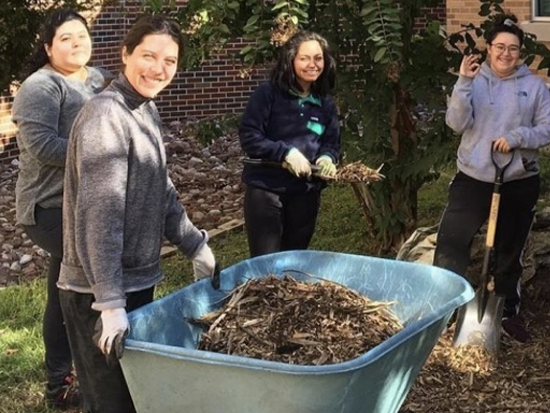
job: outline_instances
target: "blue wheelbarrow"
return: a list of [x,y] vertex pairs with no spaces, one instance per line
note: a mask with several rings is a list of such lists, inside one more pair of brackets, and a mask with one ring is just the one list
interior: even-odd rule
[[[315,251],[289,251],[249,259],[222,270],[220,277],[220,288],[216,291],[208,279],[190,285],[129,314],[131,328],[121,363],[136,409],[142,413],[397,413],[401,405],[454,310],[473,298],[474,292],[465,279],[444,269],[420,264],[347,254]],[[405,328],[359,357],[337,364],[318,366],[296,365],[196,350],[202,330],[188,321],[220,307],[224,298],[233,288],[249,279],[273,274],[277,276],[288,274],[300,279],[300,273],[307,273],[340,283],[374,300],[397,302],[391,309]],[[304,281],[312,279],[302,274]]]

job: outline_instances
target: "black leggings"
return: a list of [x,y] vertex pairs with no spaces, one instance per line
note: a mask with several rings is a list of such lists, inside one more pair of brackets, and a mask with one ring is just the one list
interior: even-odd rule
[[[505,297],[504,311],[506,316],[514,315],[519,311],[520,295],[520,287],[519,282],[523,268],[521,260],[523,251],[533,220],[535,206],[540,192],[540,179],[539,175],[525,179],[504,183],[501,188],[501,195],[493,255],[492,273],[495,280],[495,292]],[[454,178],[450,185],[448,203],[440,224],[434,260],[434,265],[448,269],[464,277],[470,261],[470,248],[475,235],[488,218],[494,184],[478,181],[460,172]]]
[[58,280],[63,251],[62,222],[62,212],[61,208],[45,209],[37,205],[35,209],[35,225],[29,226],[24,224],[23,228],[32,241],[50,254],[47,282],[47,298],[43,322],[43,335],[48,385],[54,387],[63,383],[64,379],[72,370],[72,358],[59,300],[59,291],[56,284]]
[[315,191],[297,194],[279,194],[249,186],[245,189],[244,210],[244,215],[250,253],[251,257],[282,251],[302,249],[307,249],[314,233],[320,202],[320,191]]

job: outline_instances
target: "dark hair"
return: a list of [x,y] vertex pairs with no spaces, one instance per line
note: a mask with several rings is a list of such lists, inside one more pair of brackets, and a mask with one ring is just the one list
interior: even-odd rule
[[145,36],[155,34],[168,34],[178,45],[178,58],[182,57],[183,49],[183,38],[179,24],[173,20],[164,15],[146,15],[138,18],[125,37],[122,43],[122,47],[125,47],[128,54],[132,54],[134,50],[142,41]]
[[33,54],[29,60],[23,74],[23,78],[26,78],[49,62],[49,58],[45,49],[45,45],[52,46],[53,40],[55,36],[57,29],[65,23],[73,20],[77,20],[83,23],[89,33],[89,28],[86,19],[74,10],[65,8],[63,9],[55,9],[50,12],[49,13],[42,24],[37,45]]
[[323,52],[324,68],[320,76],[311,86],[311,93],[323,96],[329,93],[334,87],[336,75],[336,64],[334,59],[330,54],[328,42],[320,35],[316,33],[307,31],[299,31],[290,38],[281,48],[279,58],[272,70],[270,80],[273,85],[284,91],[294,90],[299,92],[303,90],[297,80],[293,63],[301,44],[305,42],[314,40],[318,42]]
[[509,33],[515,35],[519,39],[520,47],[523,46],[524,38],[524,33],[522,29],[517,25],[518,21],[517,17],[513,14],[500,14],[495,16],[493,27],[486,33],[485,37],[488,44],[492,44],[492,42],[498,34],[503,33]]

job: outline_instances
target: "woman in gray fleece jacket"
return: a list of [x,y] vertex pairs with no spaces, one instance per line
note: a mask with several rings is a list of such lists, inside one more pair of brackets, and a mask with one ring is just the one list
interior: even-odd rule
[[504,175],[494,248],[494,264],[492,270],[495,282],[495,292],[505,298],[502,326],[505,333],[517,341],[526,342],[531,338],[519,316],[520,293],[519,282],[522,271],[521,255],[531,226],[540,188],[538,149],[550,143],[550,94],[544,82],[525,65],[520,63],[520,49],[523,44],[524,34],[513,15],[501,15],[495,22],[494,28],[487,34],[487,61],[479,65],[477,55],[465,56],[460,69],[460,74],[451,96],[446,117],[447,124],[458,133],[462,134],[457,160],[458,172],[450,185],[448,203],[439,228],[434,264],[464,275],[470,260],[470,248],[473,237],[488,218],[495,176],[495,168],[491,158],[493,154],[501,165],[512,159]]
[[77,407],[80,402],[79,394],[71,384],[74,379],[72,375],[72,357],[66,333],[56,284],[58,280],[62,255],[62,203],[65,160],[70,129],[79,111],[87,100],[102,90],[111,75],[100,69],[86,66],[91,56],[91,42],[86,20],[73,10],[63,9],[52,12],[44,22],[38,48],[32,57],[28,70],[28,75],[18,91],[14,101],[12,118],[18,129],[17,140],[19,151],[19,172],[16,188],[16,217],[32,241],[50,254],[47,282],[47,298],[43,324],[43,333],[47,379],[45,395],[47,404],[57,408]]
[[121,355],[124,337],[129,327],[127,312],[152,301],[154,286],[161,280],[160,253],[163,237],[167,238],[181,250],[185,256],[193,260],[196,278],[211,276],[214,270],[215,259],[207,243],[207,233],[198,229],[190,222],[168,175],[160,118],[153,98],[171,82],[176,72],[183,43],[179,26],[162,15],[142,17],[128,32],[122,46],[123,72],[105,90],[86,104],[75,121],[70,137],[66,168],[64,204],[64,252],[59,282],[60,298],[70,342],[75,354],[75,363],[84,403],[84,411],[88,413],[133,413],[135,409],[116,357]]

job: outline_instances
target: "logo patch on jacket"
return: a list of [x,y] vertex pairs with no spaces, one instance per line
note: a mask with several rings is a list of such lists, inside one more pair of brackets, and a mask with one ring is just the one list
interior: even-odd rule
[[322,135],[326,127],[318,122],[312,121],[308,121],[307,126],[308,130],[309,129],[318,135]]
[[526,91],[519,91],[518,90],[517,95],[523,97],[527,97],[528,95]]

